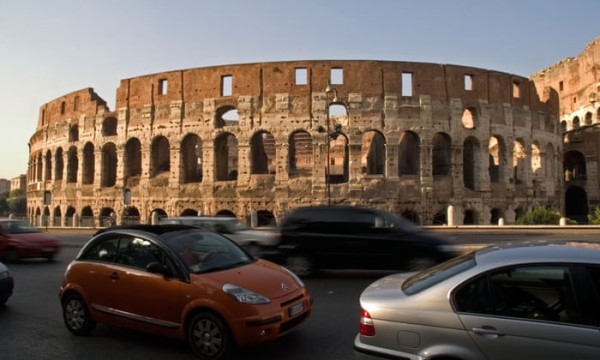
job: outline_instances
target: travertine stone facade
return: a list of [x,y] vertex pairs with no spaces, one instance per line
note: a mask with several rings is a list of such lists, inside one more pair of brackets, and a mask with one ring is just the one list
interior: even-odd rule
[[538,89],[551,88],[558,93],[560,104],[560,123],[564,146],[565,216],[581,222],[586,222],[587,215],[600,205],[600,179],[599,175],[600,157],[600,83],[600,36],[586,46],[582,53],[575,57],[566,58],[560,62],[542,70],[531,76]]
[[558,127],[558,97],[548,88],[539,91],[528,78],[473,67],[409,62],[332,60],[328,61],[293,61],[205,67],[159,73],[122,80],[117,90],[116,111],[110,111],[103,100],[90,88],[64,95],[42,106],[37,129],[30,141],[30,160],[28,176],[28,208],[32,219],[58,225],[103,225],[106,220],[152,222],[159,216],[187,214],[233,214],[255,225],[278,219],[295,206],[318,204],[349,204],[376,207],[407,217],[420,224],[496,224],[501,217],[507,223],[513,223],[516,215],[540,204],[562,209],[561,137]]

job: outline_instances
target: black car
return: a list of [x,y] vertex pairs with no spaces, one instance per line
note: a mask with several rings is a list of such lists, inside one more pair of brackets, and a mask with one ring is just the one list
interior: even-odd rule
[[282,220],[280,231],[280,243],[270,252],[261,255],[280,263],[301,276],[308,276],[321,269],[419,270],[457,256],[455,249],[448,241],[431,235],[419,227],[404,219],[381,210],[348,206],[317,206],[297,208]]

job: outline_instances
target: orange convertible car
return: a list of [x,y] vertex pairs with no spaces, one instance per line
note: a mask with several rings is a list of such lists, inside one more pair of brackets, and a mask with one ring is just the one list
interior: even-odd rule
[[67,269],[59,291],[64,321],[69,331],[77,335],[89,334],[97,322],[150,332],[156,334],[187,339],[195,354],[202,359],[217,359],[225,357],[236,347],[271,341],[293,330],[306,320],[311,312],[312,300],[300,279],[288,270],[265,260],[254,258],[229,239],[211,231],[179,225],[152,226],[141,225],[129,227],[117,227],[99,232],[85,245]]

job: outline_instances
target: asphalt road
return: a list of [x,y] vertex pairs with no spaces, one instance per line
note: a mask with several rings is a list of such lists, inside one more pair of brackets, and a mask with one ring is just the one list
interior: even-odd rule
[[[128,359],[132,360],[173,359],[194,359],[186,343],[107,326],[99,325],[91,337],[78,337],[71,335],[64,326],[57,291],[66,266],[93,232],[88,230],[68,231],[52,231],[65,246],[52,263],[38,260],[7,264],[14,275],[16,286],[14,294],[5,307],[0,309],[0,358],[13,360],[46,359]],[[314,311],[310,319],[295,332],[273,343],[242,350],[238,358],[259,359],[316,360],[353,359],[352,341],[358,329],[359,311],[358,298],[363,289],[370,283],[387,273],[362,271],[331,271],[318,278],[304,281],[315,299]],[[600,241],[600,230],[596,229],[549,229],[532,229],[528,231],[477,229],[473,228],[468,231],[452,229],[436,229],[439,235],[446,237],[453,243],[467,247],[511,241],[571,239],[581,241]]]

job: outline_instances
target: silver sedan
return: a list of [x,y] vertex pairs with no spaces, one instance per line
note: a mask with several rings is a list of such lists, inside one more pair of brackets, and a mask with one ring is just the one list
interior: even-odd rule
[[390,275],[375,282],[365,289],[360,298],[361,312],[359,333],[355,339],[354,346],[356,359],[445,359],[464,360],[487,359],[559,359],[596,360],[600,358],[600,244],[565,242],[560,244],[527,244],[491,247],[464,255],[419,273]]

